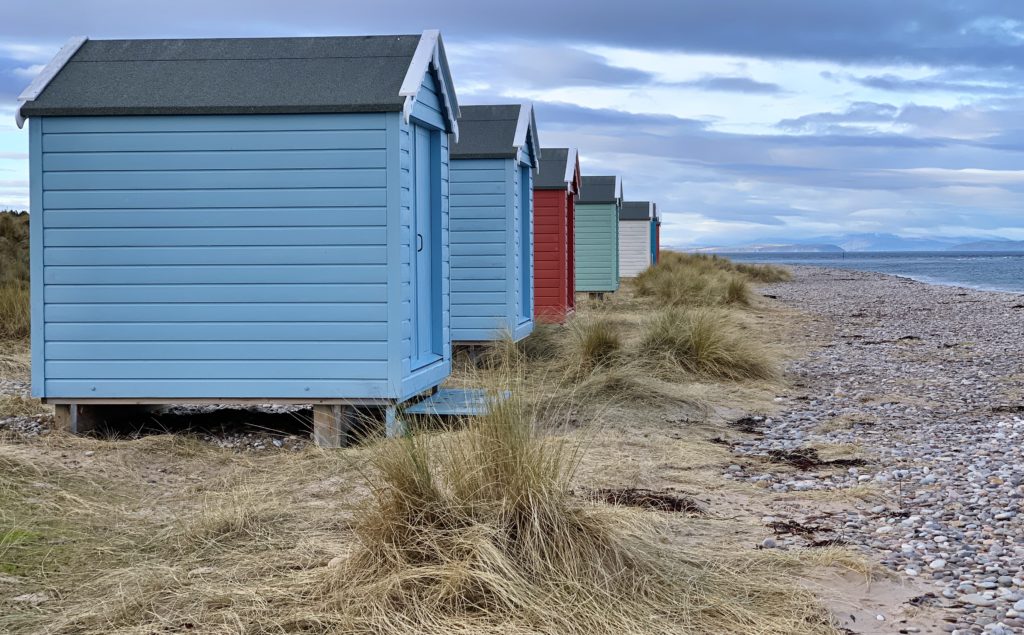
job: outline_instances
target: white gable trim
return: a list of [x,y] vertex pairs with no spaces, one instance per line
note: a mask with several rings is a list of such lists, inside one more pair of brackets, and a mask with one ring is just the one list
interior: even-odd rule
[[567,162],[564,180],[567,184],[567,186],[570,191],[574,191],[574,187],[576,166],[578,156],[578,152],[576,148],[569,148],[567,155]]
[[424,75],[432,68],[436,73],[446,110],[446,114],[456,143],[459,133],[457,121],[458,113],[458,106],[447,65],[439,30],[424,30],[413,56],[399,92],[400,96],[404,97],[403,114],[405,122],[409,122]]
[[532,104],[526,103],[520,104],[520,110],[513,142],[513,146],[520,151],[526,146],[528,142],[532,142],[535,172],[539,174],[540,166],[541,152],[534,112]]
[[623,187],[622,180],[620,176],[615,176],[615,195],[620,205],[624,198],[623,191]]
[[35,100],[53,79],[88,39],[84,36],[77,36],[69,39],[52,59],[33,80],[25,90],[17,97],[20,103],[15,115],[16,126],[20,129],[24,126],[25,119],[21,112],[21,108],[24,104]]

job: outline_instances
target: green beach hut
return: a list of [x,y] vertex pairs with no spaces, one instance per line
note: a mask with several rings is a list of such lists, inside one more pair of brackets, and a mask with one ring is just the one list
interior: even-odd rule
[[616,291],[619,287],[619,216],[622,205],[622,182],[619,176],[583,176],[580,193],[576,205],[575,228],[575,251],[576,291],[597,295]]

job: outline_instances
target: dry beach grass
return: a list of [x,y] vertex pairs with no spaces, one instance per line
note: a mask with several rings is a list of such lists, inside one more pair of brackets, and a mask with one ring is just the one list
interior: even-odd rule
[[[490,415],[465,422],[410,422],[411,434],[393,441],[373,438],[346,450],[236,451],[179,432],[131,439],[12,435],[0,441],[0,631],[19,633],[309,633],[336,632],[418,633],[838,633],[807,574],[832,566],[869,578],[864,562],[844,549],[757,550],[765,530],[757,519],[772,502],[753,487],[722,481],[720,473],[734,458],[716,438],[736,434],[723,424],[734,414],[769,407],[780,386],[778,332],[790,317],[765,307],[748,289],[758,276],[717,258],[682,267],[670,255],[664,271],[650,275],[699,288],[693,303],[628,286],[604,303],[586,303],[568,326],[545,326],[519,345],[501,341],[478,369],[465,365],[452,382],[512,391],[512,399],[496,404]],[[708,510],[700,515],[651,511],[595,499],[589,492],[646,489],[661,497],[691,496]],[[33,402],[8,400],[7,409],[33,411]],[[742,303],[730,286],[744,288]]]

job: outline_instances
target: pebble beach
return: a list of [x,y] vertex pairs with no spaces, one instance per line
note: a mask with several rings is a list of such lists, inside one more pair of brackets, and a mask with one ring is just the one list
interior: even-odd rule
[[[790,362],[788,371],[793,391],[776,399],[779,411],[747,421],[753,437],[733,445],[737,457],[769,457],[795,465],[795,470],[774,473],[733,465],[725,475],[729,479],[744,479],[773,492],[865,492],[865,500],[855,504],[825,505],[799,518],[764,519],[769,526],[783,526],[778,547],[824,541],[852,546],[893,571],[929,585],[934,591],[922,600],[951,613],[941,630],[954,633],[1024,633],[1024,382],[1024,295],[931,285],[884,274],[794,266],[794,281],[762,288],[764,294],[810,315],[807,336],[816,343],[810,353]],[[848,447],[850,456],[829,462],[812,448]]]

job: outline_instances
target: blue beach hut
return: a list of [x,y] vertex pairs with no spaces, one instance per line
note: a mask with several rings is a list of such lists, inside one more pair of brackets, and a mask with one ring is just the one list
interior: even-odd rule
[[448,184],[449,136],[458,139],[458,105],[439,32],[398,36],[170,40],[73,40],[22,94],[17,123],[29,119],[31,187],[32,394],[56,405],[59,417],[75,432],[86,426],[85,407],[98,404],[286,402],[315,403],[316,436],[323,445],[338,445],[355,405],[392,406],[438,385],[450,374]]
[[462,106],[459,120],[460,137],[451,150],[451,197],[452,339],[454,343],[470,344],[494,340],[508,333],[516,342],[531,333],[534,325],[533,288],[533,177],[541,157],[532,105]]
[[652,265],[658,264],[660,249],[660,234],[661,218],[657,210],[657,205],[653,203],[653,215],[650,229],[651,243],[651,261]]

